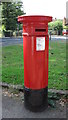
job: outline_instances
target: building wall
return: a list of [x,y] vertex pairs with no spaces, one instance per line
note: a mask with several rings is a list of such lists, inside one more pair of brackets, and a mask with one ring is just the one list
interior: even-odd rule
[[63,29],[65,25],[66,26],[67,23],[68,25],[68,17],[67,20],[64,16],[63,23]]

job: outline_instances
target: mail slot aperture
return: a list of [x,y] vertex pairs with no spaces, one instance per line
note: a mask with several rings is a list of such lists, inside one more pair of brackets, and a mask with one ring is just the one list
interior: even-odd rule
[[36,32],[46,32],[46,29],[35,29]]

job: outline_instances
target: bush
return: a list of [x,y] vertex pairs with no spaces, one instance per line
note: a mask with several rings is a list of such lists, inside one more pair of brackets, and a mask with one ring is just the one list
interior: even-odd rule
[[11,31],[3,31],[5,37],[12,37],[13,36],[13,32]]

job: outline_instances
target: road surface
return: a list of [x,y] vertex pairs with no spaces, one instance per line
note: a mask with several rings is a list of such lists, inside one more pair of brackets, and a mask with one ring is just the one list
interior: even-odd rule
[[[3,45],[1,46],[6,46],[19,44],[23,44],[23,38],[22,37],[20,38],[3,38],[1,39],[0,37],[0,46]],[[62,36],[53,36],[55,35],[51,36],[51,41],[52,41],[55,40],[53,41],[58,40],[64,40],[68,39],[68,37]]]
[[20,38],[4,38],[0,39],[0,45],[4,46],[8,46],[20,44],[23,44],[23,38],[22,37]]

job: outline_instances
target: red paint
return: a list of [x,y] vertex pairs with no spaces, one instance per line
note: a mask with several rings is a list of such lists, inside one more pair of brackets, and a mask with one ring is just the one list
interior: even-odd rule
[[[48,28],[48,22],[52,21],[52,17],[46,16],[19,16],[18,19],[19,22],[23,23],[23,44],[24,60],[24,86],[31,89],[40,89],[44,88],[48,86],[48,63],[49,43]],[[36,50],[36,37],[45,37],[45,50],[39,51]]]

